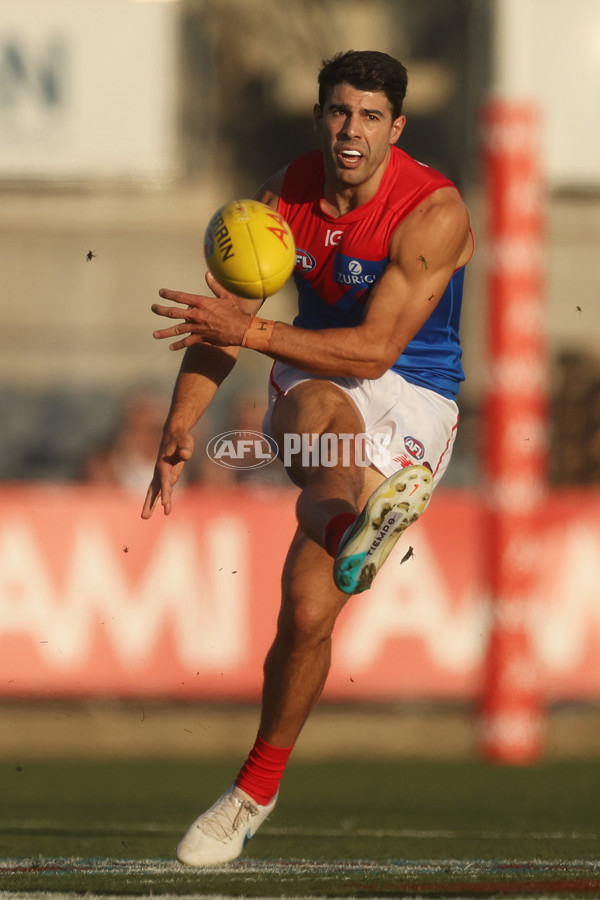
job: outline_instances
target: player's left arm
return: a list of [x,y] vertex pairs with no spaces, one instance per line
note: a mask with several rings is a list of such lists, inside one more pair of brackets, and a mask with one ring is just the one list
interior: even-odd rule
[[377,378],[390,368],[432,313],[440,300],[453,273],[468,261],[473,250],[468,211],[455,188],[443,188],[431,195],[402,222],[392,237],[388,264],[371,292],[362,323],[354,327],[309,331],[275,322],[266,353],[272,357],[316,374]]
[[404,220],[394,234],[390,246],[389,263],[370,295],[363,323],[359,326],[360,336],[366,344],[379,346],[379,350],[372,362],[381,375],[391,366],[432,314],[441,299],[454,272],[467,263],[472,254],[473,240],[468,212],[458,192],[452,188],[445,188],[437,191]]

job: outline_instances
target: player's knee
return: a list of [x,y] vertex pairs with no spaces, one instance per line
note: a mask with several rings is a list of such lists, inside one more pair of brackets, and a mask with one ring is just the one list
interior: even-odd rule
[[324,608],[321,604],[308,600],[288,605],[280,614],[279,629],[289,645],[290,649],[295,647],[314,646],[330,638],[337,618],[337,611]]

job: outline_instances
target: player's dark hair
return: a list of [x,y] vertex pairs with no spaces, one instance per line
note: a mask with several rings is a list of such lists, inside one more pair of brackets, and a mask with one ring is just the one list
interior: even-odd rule
[[394,120],[401,115],[403,102],[406,94],[408,76],[406,68],[397,60],[385,53],[378,51],[350,51],[339,53],[328,60],[324,60],[318,77],[319,89],[319,105],[323,108],[329,93],[337,84],[346,83],[359,90],[385,93],[391,105]]

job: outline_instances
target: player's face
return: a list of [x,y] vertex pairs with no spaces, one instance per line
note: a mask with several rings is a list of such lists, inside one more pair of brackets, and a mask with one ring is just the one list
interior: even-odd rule
[[405,117],[401,116],[394,120],[390,102],[384,92],[371,92],[358,90],[345,82],[334,87],[322,108],[317,105],[314,112],[316,128],[320,135],[325,156],[326,174],[342,187],[357,187],[381,176],[389,158],[390,148],[399,138],[405,123]]

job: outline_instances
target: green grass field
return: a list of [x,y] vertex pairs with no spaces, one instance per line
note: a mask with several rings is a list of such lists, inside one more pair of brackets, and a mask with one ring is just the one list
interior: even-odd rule
[[173,860],[173,849],[189,822],[225,788],[237,770],[239,760],[192,763],[179,761],[63,761],[0,764],[0,830],[3,852],[0,861],[0,891],[20,892],[35,891],[126,894],[213,894],[241,896],[400,896],[462,897],[510,895],[556,897],[600,896],[598,792],[600,761],[551,762],[530,768],[500,768],[472,762],[366,761],[291,762],[277,809],[248,847],[242,861],[213,871],[188,870]]

